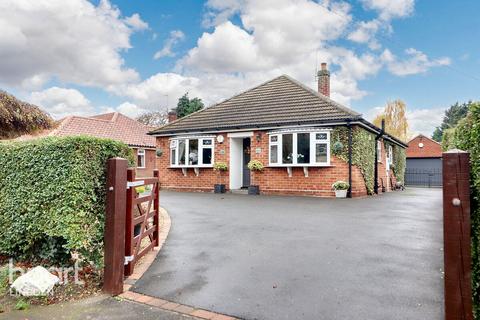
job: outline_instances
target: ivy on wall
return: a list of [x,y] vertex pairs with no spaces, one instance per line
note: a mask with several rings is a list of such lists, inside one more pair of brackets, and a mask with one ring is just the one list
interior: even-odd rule
[[394,173],[397,181],[402,181],[400,182],[404,183],[406,164],[406,149],[402,148],[397,145],[393,145],[393,155]]
[[[373,194],[374,180],[375,143],[375,135],[360,127],[353,127],[352,144],[352,164],[357,166],[360,170],[363,176],[368,194]],[[331,149],[333,154],[348,163],[348,128],[344,127],[335,127],[331,134]]]

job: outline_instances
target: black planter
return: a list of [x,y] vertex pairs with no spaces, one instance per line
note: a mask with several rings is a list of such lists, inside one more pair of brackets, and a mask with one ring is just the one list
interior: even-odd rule
[[219,193],[217,194],[224,193],[226,192],[226,188],[224,184],[215,184],[214,187],[214,193]]
[[248,187],[248,194],[251,195],[258,195],[260,194],[260,190],[258,185],[252,185]]
[[140,234],[141,230],[141,224],[137,224],[139,225],[135,225],[134,228],[134,236],[138,236]]

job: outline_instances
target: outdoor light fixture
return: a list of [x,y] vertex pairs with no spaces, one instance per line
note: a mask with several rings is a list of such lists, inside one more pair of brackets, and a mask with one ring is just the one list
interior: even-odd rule
[[261,135],[259,132],[256,136],[257,143],[258,142],[262,141],[261,140]]

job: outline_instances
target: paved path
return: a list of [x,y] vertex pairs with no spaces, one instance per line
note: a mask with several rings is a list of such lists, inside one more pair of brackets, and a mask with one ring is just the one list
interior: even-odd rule
[[35,305],[28,310],[22,311],[14,311],[0,315],[0,320],[59,320],[130,320],[134,319],[141,320],[200,320],[200,319],[186,316],[137,303],[108,297],[104,295],[97,296],[74,302],[41,307]]
[[403,192],[396,192],[370,198],[342,200],[294,197],[260,196],[162,192],[161,203],[172,217],[172,228],[164,247],[151,267],[132,289],[137,292],[246,319],[382,319],[443,319],[443,283],[441,271],[443,265],[441,189],[410,189]]

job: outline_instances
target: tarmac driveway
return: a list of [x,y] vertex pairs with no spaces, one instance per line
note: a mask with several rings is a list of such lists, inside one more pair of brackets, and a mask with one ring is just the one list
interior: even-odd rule
[[443,319],[443,270],[441,189],[410,189],[403,192],[394,192],[379,196],[360,199],[329,199],[269,196],[227,195],[161,192],[161,205],[166,208],[172,219],[172,227],[166,243],[154,263],[134,287],[134,291],[192,306],[247,319]]

